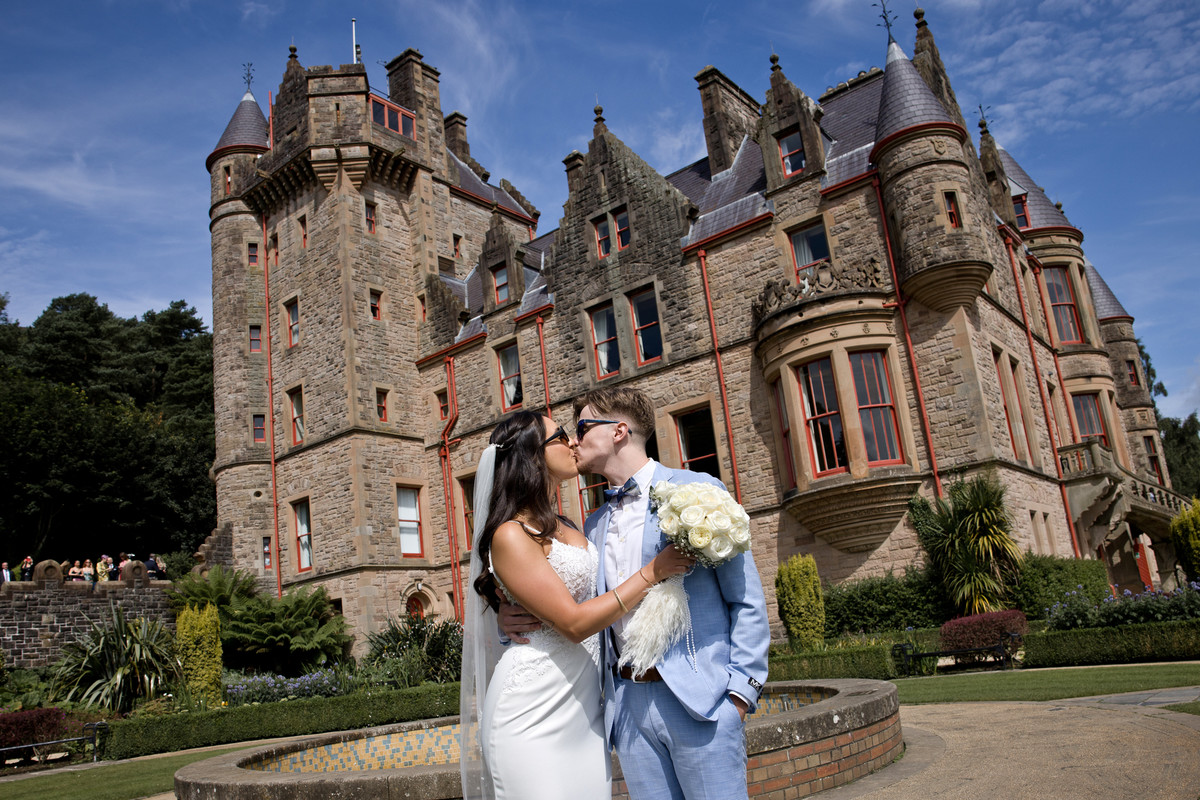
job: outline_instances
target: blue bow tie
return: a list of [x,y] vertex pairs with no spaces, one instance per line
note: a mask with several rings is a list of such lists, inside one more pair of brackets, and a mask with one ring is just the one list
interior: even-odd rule
[[617,489],[607,489],[603,491],[607,501],[618,503],[626,496],[633,498],[640,496],[640,489],[633,477],[626,481],[624,485]]

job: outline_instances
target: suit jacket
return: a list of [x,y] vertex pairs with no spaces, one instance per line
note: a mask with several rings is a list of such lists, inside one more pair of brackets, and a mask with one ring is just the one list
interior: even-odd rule
[[[687,636],[676,643],[656,666],[665,683],[691,716],[699,720],[715,721],[720,705],[732,690],[748,700],[753,711],[767,675],[767,653],[770,636],[762,584],[751,554],[747,551],[715,568],[696,567],[684,580],[692,622],[696,659],[688,653]],[[611,589],[606,580],[603,554],[613,508],[611,501],[598,508],[585,522],[585,532],[601,553],[597,584],[598,594]],[[657,514],[649,507],[643,532],[642,565],[670,543],[658,528]],[[613,698],[616,657],[611,628],[601,634],[601,669],[606,698]],[[724,487],[720,481],[706,474],[672,469],[656,463],[653,483],[665,480],[675,483],[703,482]],[[613,702],[605,702],[606,729],[611,733],[615,710]]]

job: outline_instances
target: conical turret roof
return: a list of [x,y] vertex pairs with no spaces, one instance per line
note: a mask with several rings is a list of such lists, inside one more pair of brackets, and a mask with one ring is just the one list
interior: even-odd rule
[[954,123],[951,118],[902,49],[896,41],[890,40],[877,118],[875,142],[881,142],[889,136],[904,129],[931,122]]
[[1117,318],[1127,318],[1132,320],[1133,316],[1126,310],[1090,260],[1085,259],[1085,274],[1092,294],[1097,316],[1100,321]]
[[251,91],[247,89],[222,135],[213,151],[207,159],[206,168],[210,168],[213,161],[224,151],[233,148],[269,149],[269,131],[267,121],[257,101]]

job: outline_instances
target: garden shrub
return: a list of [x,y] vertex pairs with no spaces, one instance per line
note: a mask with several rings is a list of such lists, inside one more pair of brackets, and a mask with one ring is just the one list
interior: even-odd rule
[[336,613],[325,587],[313,589],[301,586],[286,593],[280,598],[266,596],[236,597],[231,606],[223,640],[226,651],[226,661],[232,665],[279,674],[297,676],[311,669],[340,661],[345,655],[352,639],[346,632],[346,618]]
[[402,671],[411,670],[414,666],[412,653],[419,653],[425,679],[440,683],[459,681],[461,670],[463,636],[462,625],[455,620],[445,619],[432,622],[420,616],[407,615],[400,619],[390,618],[386,627],[380,631],[368,635],[369,651],[365,661],[378,666],[386,661],[404,658],[409,659]]
[[224,628],[235,600],[252,598],[257,595],[257,582],[254,576],[246,571],[227,569],[219,565],[213,565],[204,576],[188,572],[177,578],[166,592],[168,600],[175,609],[180,610],[189,606],[202,608],[209,604],[216,607]]
[[0,748],[15,747],[65,738],[67,727],[67,714],[62,708],[38,708],[4,713],[0,713]]
[[818,678],[853,678],[887,680],[897,677],[897,671],[890,652],[891,645],[880,645],[833,649],[771,656],[768,668],[768,681],[785,681]]
[[[1018,610],[989,612],[950,620],[943,625],[940,632],[941,649],[946,650],[969,649],[987,647],[1004,644],[1007,653],[1011,656],[1017,648],[1009,634],[1018,634],[1023,636],[1028,633],[1028,624],[1024,613]],[[987,657],[984,653],[975,657],[969,655],[956,657],[956,661],[965,661],[980,660]]]
[[1200,618],[1200,582],[1192,582],[1187,586],[1178,588],[1170,592],[1151,591],[1135,594],[1128,590],[1118,596],[1109,596],[1095,604],[1078,590],[1066,594],[1064,598],[1049,609],[1048,626],[1050,630],[1068,630],[1092,627],[1105,627],[1152,622],[1193,619]]
[[298,677],[288,677],[280,675],[252,675],[234,676],[224,682],[225,697],[230,705],[274,702],[292,699],[319,697],[335,697],[351,693],[356,687],[354,678],[349,671],[335,668],[328,668],[313,671]]
[[1200,620],[1188,620],[1113,627],[1047,631],[1042,633],[1030,633],[1025,638],[1024,667],[1050,667],[1129,663],[1144,661],[1190,660],[1200,658]]
[[179,614],[176,621],[176,653],[180,661],[184,681],[188,692],[194,700],[219,701],[221,694],[222,649],[220,638],[220,623],[216,607],[210,603],[201,610],[191,606],[185,607]]
[[121,759],[164,752],[267,738],[324,733],[454,715],[459,711],[459,684],[427,684],[413,689],[362,692],[333,698],[316,698],[117,720],[110,723],[110,731],[102,746],[102,756],[107,759]]
[[1094,559],[1081,559],[1025,553],[1017,585],[1014,590],[1015,606],[1024,612],[1028,619],[1044,619],[1053,605],[1063,599],[1068,592],[1077,591],[1094,603],[1098,603],[1111,594],[1104,562]]
[[1200,581],[1200,499],[1193,498],[1191,505],[1183,509],[1170,523],[1170,537],[1175,550],[1178,563],[1190,581]]
[[819,577],[815,560],[812,555],[796,554],[787,560],[778,570],[775,581],[776,592],[779,614],[793,646],[800,649],[809,650],[818,647],[824,640],[825,622],[825,612]]
[[832,638],[849,633],[874,633],[888,631],[903,631],[908,628],[921,629],[938,627],[953,615],[953,611],[939,583],[928,568],[910,568],[900,577],[890,572],[886,575],[847,582],[827,587],[824,593],[825,637]]

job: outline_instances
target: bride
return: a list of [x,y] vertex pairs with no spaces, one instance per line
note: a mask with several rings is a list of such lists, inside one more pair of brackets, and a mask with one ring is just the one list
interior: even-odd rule
[[[462,674],[461,755],[464,798],[554,800],[564,797],[606,799],[611,798],[609,750],[604,732],[597,634],[632,609],[655,583],[687,570],[692,560],[670,546],[613,591],[595,597],[598,551],[570,521],[555,513],[554,494],[561,483],[577,476],[572,436],[548,417],[524,410],[505,418],[493,432],[475,475],[475,528]],[[543,629],[528,634],[528,644],[501,644],[495,613],[499,603],[498,590],[543,620]]]

